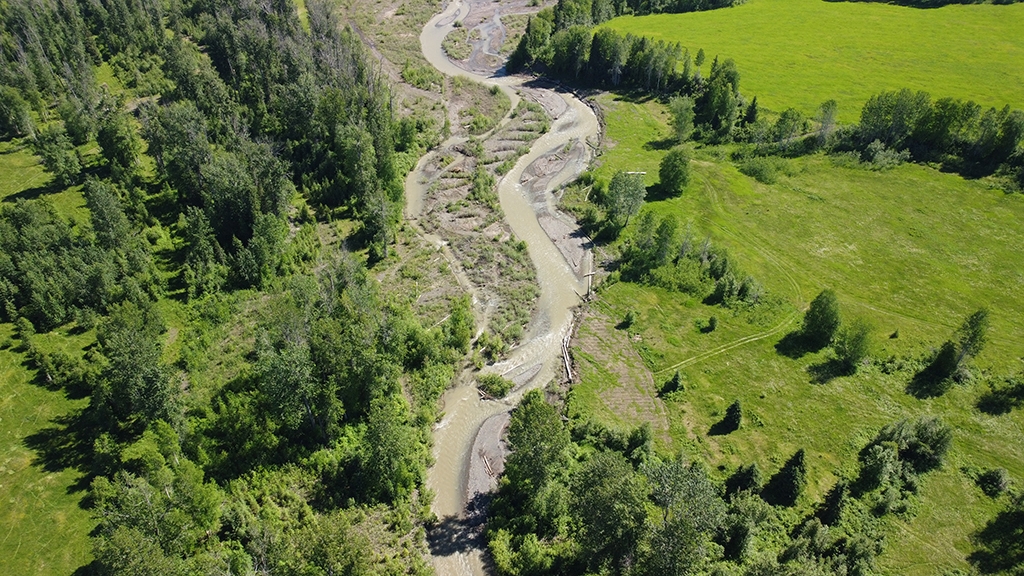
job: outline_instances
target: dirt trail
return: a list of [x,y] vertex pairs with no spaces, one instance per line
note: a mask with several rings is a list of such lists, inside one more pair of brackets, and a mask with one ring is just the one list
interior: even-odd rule
[[[575,223],[554,209],[551,192],[584,171],[590,159],[588,140],[597,137],[601,128],[592,110],[575,96],[526,78],[505,76],[502,70],[478,68],[470,72],[450,62],[440,46],[456,22],[474,15],[471,10],[488,6],[483,2],[453,2],[426,24],[420,38],[425,58],[446,75],[466,77],[502,89],[516,108],[522,94],[541,105],[553,119],[550,128],[498,183],[498,194],[504,218],[517,238],[525,242],[541,290],[536,311],[523,339],[506,360],[487,369],[512,380],[518,385],[504,401],[484,400],[473,385],[472,371],[465,372],[442,399],[445,415],[434,431],[434,466],[429,470],[426,484],[435,494],[433,510],[441,521],[427,536],[438,575],[485,574],[482,533],[487,497],[503,467],[504,449],[500,439],[511,409],[526,391],[543,385],[561,373],[561,342],[569,335],[574,309],[586,289],[583,278],[593,267],[589,241],[576,231]],[[423,158],[406,182],[407,217],[418,219],[428,193],[424,170],[432,158]],[[496,40],[505,34],[498,18],[491,14],[493,24],[484,30]],[[507,114],[499,127],[510,121]]]

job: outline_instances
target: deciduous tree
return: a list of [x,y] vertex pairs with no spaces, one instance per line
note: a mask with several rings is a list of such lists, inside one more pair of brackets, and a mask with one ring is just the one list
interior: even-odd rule
[[659,171],[659,176],[662,184],[666,191],[671,194],[680,194],[685,187],[689,180],[689,168],[690,158],[688,152],[683,147],[676,147],[671,150],[665,155],[661,161]]
[[830,289],[825,289],[812,300],[803,320],[802,334],[809,344],[820,348],[828,345],[838,329],[840,324],[840,316],[838,300],[834,291]]
[[679,142],[683,142],[688,140],[693,130],[695,116],[693,99],[687,96],[677,96],[670,99],[668,107],[671,117],[670,123],[672,128],[675,139]]
[[506,474],[513,485],[527,493],[541,490],[550,479],[563,475],[568,464],[570,440],[569,434],[554,407],[545,401],[542,392],[534,390],[526,394],[513,412],[508,429],[508,441],[510,453],[506,465]]
[[642,174],[619,171],[613,177],[609,184],[605,202],[608,212],[609,220],[621,228],[628,225],[629,218],[637,213],[644,202],[646,191]]
[[61,188],[72,185],[78,180],[81,164],[77,153],[68,134],[61,127],[51,127],[37,132],[35,144],[36,152],[41,156],[46,170],[54,175],[54,182]]
[[862,318],[854,318],[853,320],[843,323],[836,332],[833,343],[833,348],[842,367],[847,373],[853,373],[870,352],[872,325]]
[[577,471],[572,480],[571,489],[573,496],[571,512],[577,522],[578,530],[577,539],[581,547],[581,555],[594,569],[606,565],[618,572],[633,557],[644,534],[647,515],[645,505],[648,495],[644,481],[634,470],[632,466],[619,452],[606,451],[597,453]]

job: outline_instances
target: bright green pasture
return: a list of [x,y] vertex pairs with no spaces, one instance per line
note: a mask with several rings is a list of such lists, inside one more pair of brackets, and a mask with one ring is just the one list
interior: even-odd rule
[[[909,164],[884,173],[840,165],[822,154],[794,160],[776,185],[765,186],[739,173],[727,158],[727,148],[695,149],[691,181],[681,197],[648,203],[645,209],[676,216],[700,240],[707,236],[730,251],[739,267],[766,285],[772,303],[752,312],[734,312],[659,289],[621,282],[604,288],[597,306],[602,314],[620,320],[631,308],[640,314],[632,329],[634,348],[653,373],[656,386],[669,378],[678,365],[686,390],[673,402],[650,398],[667,412],[671,449],[702,455],[726,474],[742,463],[754,461],[771,474],[799,447],[809,451],[810,485],[802,506],[805,511],[829,489],[839,474],[853,475],[858,452],[882,426],[903,417],[936,413],[956,429],[952,456],[941,470],[927,475],[913,516],[890,522],[886,550],[880,560],[885,573],[925,575],[964,565],[971,537],[1002,505],[983,495],[960,468],[1007,467],[1018,486],[1024,481],[1024,410],[990,417],[974,407],[985,385],[957,387],[944,397],[922,401],[904,392],[913,373],[907,369],[886,375],[877,365],[864,368],[857,375],[816,383],[811,375],[827,358],[827,350],[793,359],[776,353],[775,343],[800,324],[800,311],[824,286],[836,289],[845,315],[866,317],[875,327],[875,358],[918,356],[944,341],[969,312],[987,305],[992,322],[989,344],[977,360],[978,367],[998,375],[1023,369],[1024,342],[1024,197],[988,188],[987,184]],[[605,179],[617,170],[646,170],[648,185],[657,183],[657,166],[668,131],[663,110],[656,102],[634,103],[604,95],[608,139],[615,140],[602,157],[597,177]],[[573,393],[573,408],[618,426],[636,425],[612,414],[599,392],[615,385],[591,358],[602,358],[601,350],[586,350],[580,357],[582,381]],[[741,399],[746,419],[743,429],[726,436],[709,436],[708,431],[734,399]],[[715,314],[720,322],[716,331],[702,334],[695,325]]]
[[741,91],[749,98],[756,95],[759,103],[777,112],[792,106],[811,115],[824,100],[837,99],[841,121],[855,121],[863,104],[873,93],[906,87],[930,92],[934,98],[948,96],[973,100],[987,106],[1024,108],[1024,5],[955,5],[926,10],[869,2],[828,2],[821,0],[752,0],[734,8],[695,13],[616,18],[606,25],[617,30],[681,43],[694,55],[702,47],[708,56],[703,71],[706,76],[714,55],[735,60],[741,75]]
[[[90,550],[89,533],[95,525],[88,511],[78,505],[87,487],[79,486],[80,474],[74,468],[65,468],[60,462],[61,458],[73,459],[75,449],[63,432],[63,418],[75,416],[88,400],[69,400],[63,392],[49,390],[35,380],[35,372],[25,366],[25,355],[20,350],[20,341],[12,338],[11,324],[0,324],[0,528],[0,566],[5,574],[69,575],[89,560]],[[71,354],[93,338],[88,333],[73,337],[37,335],[36,343],[46,348],[61,348]],[[48,446],[44,456],[37,447]]]

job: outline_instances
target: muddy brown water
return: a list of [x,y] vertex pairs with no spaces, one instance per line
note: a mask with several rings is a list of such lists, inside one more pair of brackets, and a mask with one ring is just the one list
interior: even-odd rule
[[[578,277],[539,223],[538,217],[566,219],[554,209],[548,193],[546,201],[530,201],[524,189],[524,171],[536,160],[598,135],[601,127],[591,109],[573,95],[534,87],[534,91],[550,92],[543,96],[563,99],[567,109],[553,122],[551,127],[498,183],[498,195],[506,220],[517,237],[525,242],[539,281],[540,295],[535,314],[521,345],[517,346],[505,361],[487,368],[517,382],[512,394],[500,401],[482,399],[475,387],[471,373],[462,374],[442,398],[444,416],[434,429],[434,464],[428,472],[426,485],[435,495],[432,508],[442,523],[429,537],[435,569],[440,576],[486,573],[481,532],[482,512],[473,508],[479,495],[494,488],[496,473],[502,468],[504,454],[499,439],[510,412],[525,392],[544,385],[563,371],[561,344],[571,328],[573,309],[587,289],[584,278]],[[420,36],[423,53],[431,64],[446,75],[466,77],[499,88],[509,96],[513,110],[521,99],[516,89],[528,79],[466,70],[451,63],[442,50],[442,40],[469,11],[467,3],[454,1],[427,23]],[[413,221],[420,215],[426,190],[424,169],[431,155],[422,158],[406,181],[406,215]],[[586,166],[589,156],[568,163],[546,182],[546,191],[554,190],[578,175]],[[442,246],[441,238],[428,236],[429,240]],[[440,149],[459,141],[451,138]]]

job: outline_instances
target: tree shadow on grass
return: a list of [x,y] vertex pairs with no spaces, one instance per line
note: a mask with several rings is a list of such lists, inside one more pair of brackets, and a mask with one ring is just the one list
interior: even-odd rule
[[646,201],[650,202],[675,198],[680,196],[680,194],[674,192],[659,183],[646,188]]
[[1019,500],[1008,508],[1001,512],[973,537],[978,549],[968,556],[968,561],[984,574],[1003,573],[1019,573],[1024,563],[1024,501]]
[[674,147],[678,142],[675,138],[671,137],[661,139],[648,141],[643,146],[643,150],[654,151],[661,151],[668,150]]
[[484,537],[484,526],[488,506],[492,497],[490,493],[482,493],[476,495],[467,505],[463,515],[457,516],[448,516],[440,520],[428,529],[427,536],[427,543],[432,555],[439,556],[448,556],[459,553],[465,553],[475,549],[483,549],[487,546]]
[[792,495],[788,493],[784,487],[785,481],[783,478],[784,470],[781,470],[772,476],[762,489],[760,495],[763,500],[772,506],[790,507],[796,505]]
[[74,571],[71,576],[102,576],[105,572],[104,568],[99,561],[94,559],[88,564],[81,566]]
[[794,330],[786,335],[776,343],[775,348],[777,353],[792,359],[798,359],[809,353],[820,351],[824,346],[818,345],[810,340],[801,330]]
[[1014,409],[1024,405],[1024,382],[1011,385],[993,386],[987,391],[980,396],[976,403],[976,407],[982,412],[991,415],[999,415],[1008,413]]
[[57,185],[51,177],[50,183],[44,185],[31,187],[20,191],[14,194],[8,196],[3,199],[3,203],[14,203],[20,200],[33,200],[44,196],[58,193],[66,189]]
[[1024,405],[1024,398],[1016,396],[1007,390],[990,390],[981,395],[976,403],[977,410],[990,415],[1000,415],[1008,413],[1014,409]]
[[711,426],[708,433],[709,436],[722,436],[727,435],[737,430],[739,428],[728,421],[728,416],[726,416]]
[[806,369],[813,383],[823,385],[838,377],[851,375],[853,373],[845,363],[835,358],[831,358],[822,362],[811,365]]
[[934,362],[927,366],[916,373],[906,387],[906,392],[918,399],[924,399],[938,397],[946,393],[952,386],[952,379],[936,367]]
[[39,466],[45,471],[55,473],[71,469],[81,472],[77,480],[67,488],[68,494],[88,491],[94,475],[92,470],[97,464],[94,454],[94,447],[99,427],[95,426],[95,412],[86,407],[52,419],[51,424],[28,436],[23,441],[24,445],[35,453],[33,464]]
[[633,90],[628,92],[624,91],[615,92],[615,95],[622,101],[634,104],[642,104],[657,99],[657,96],[651,92],[642,90]]

